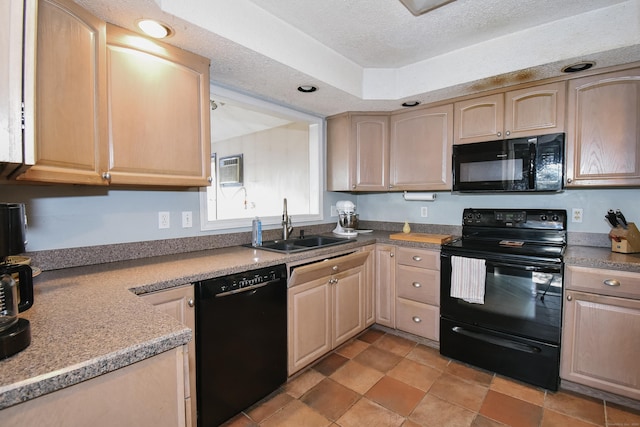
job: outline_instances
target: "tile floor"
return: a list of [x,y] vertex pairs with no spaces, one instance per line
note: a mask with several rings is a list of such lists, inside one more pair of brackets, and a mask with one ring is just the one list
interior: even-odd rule
[[544,427],[640,426],[640,412],[603,401],[563,391],[553,393],[527,385],[442,357],[437,350],[411,340],[374,329],[369,329],[356,338],[340,347],[293,379],[276,392],[228,422],[225,427],[297,427],[338,426],[343,427],[438,426],[491,427],[495,426]]

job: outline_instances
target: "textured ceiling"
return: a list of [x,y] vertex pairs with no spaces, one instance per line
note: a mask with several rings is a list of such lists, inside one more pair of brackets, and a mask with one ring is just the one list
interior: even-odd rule
[[[501,86],[558,75],[560,67],[581,60],[595,60],[598,67],[640,61],[640,0],[459,0],[416,18],[396,0],[74,0],[107,22],[134,30],[134,21],[143,17],[162,19],[177,31],[167,42],[211,58],[211,81],[217,85],[238,90],[321,116],[356,110],[397,110],[403,100],[414,99],[430,102]],[[310,95],[295,91],[299,84],[314,84],[320,89]]]

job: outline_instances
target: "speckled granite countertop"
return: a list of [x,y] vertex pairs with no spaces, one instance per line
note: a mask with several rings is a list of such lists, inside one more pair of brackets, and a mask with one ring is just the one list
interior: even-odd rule
[[[341,253],[370,243],[386,243],[400,246],[439,249],[439,245],[390,240],[388,231],[373,231],[343,245],[294,254],[281,254],[237,246],[232,247],[64,269],[44,272],[34,279],[34,307],[19,315],[31,321],[32,345],[18,354],[0,362],[0,409],[17,404],[112,371],[184,344],[192,338],[192,331],[136,296],[205,279],[283,263],[293,263],[297,261]],[[607,248],[569,246],[566,256],[567,264],[619,269],[640,272],[640,254],[627,255],[611,253]]]

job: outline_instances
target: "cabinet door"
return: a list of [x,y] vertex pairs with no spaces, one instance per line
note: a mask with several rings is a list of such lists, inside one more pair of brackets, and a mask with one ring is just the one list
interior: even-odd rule
[[567,186],[640,186],[640,102],[640,68],[624,71],[591,76],[569,81],[567,145]]
[[375,269],[376,263],[376,245],[369,245],[363,248],[363,252],[368,254],[367,260],[363,266],[365,272],[364,285],[364,295],[363,308],[365,319],[364,318],[365,328],[376,322],[375,298],[376,291],[375,290],[375,281],[376,273]]
[[332,277],[333,298],[332,335],[332,348],[336,347],[365,329],[365,315],[364,311],[365,293],[365,286],[366,272],[363,266],[360,266],[336,275]]
[[460,144],[495,140],[503,138],[504,118],[504,95],[501,93],[478,98],[457,102],[454,105],[455,112],[454,121],[454,144]]
[[451,149],[453,138],[453,104],[442,106],[406,112],[392,116],[390,122],[391,135],[390,140],[390,165],[389,171],[390,190],[451,190]]
[[[109,126],[108,145],[108,170],[112,184],[136,184],[190,186],[207,186],[210,172],[209,63],[207,59],[168,45],[142,38],[122,28],[107,25],[107,54]],[[145,40],[144,44],[133,44],[132,39]]]
[[559,82],[513,91],[507,92],[505,96],[505,125],[504,134],[505,138],[511,138],[564,132],[566,86],[565,82]]
[[585,293],[567,290],[565,303],[560,376],[564,379],[635,399],[640,399],[640,366],[638,359],[640,348],[640,301]]
[[[188,285],[143,295],[142,298],[163,312],[173,317],[192,330],[195,336],[195,323],[194,292],[193,285]],[[185,368],[185,389],[186,413],[187,427],[196,425],[196,378],[195,349],[195,337],[190,341],[185,347],[187,351],[184,358]]]
[[388,191],[389,148],[388,125],[389,120],[387,116],[360,115],[352,116],[351,127],[351,140],[354,145],[354,156],[351,160],[352,184],[352,191]]
[[395,271],[396,267],[395,260],[395,253],[396,247],[392,245],[380,245],[376,245],[375,274],[376,279],[375,282],[376,289],[375,296],[375,303],[376,323],[395,329]]
[[331,288],[329,282],[329,277],[324,277],[299,285],[290,287],[288,291],[288,372],[290,376],[332,349],[331,330],[332,303]]
[[36,181],[103,185],[107,183],[102,177],[104,166],[100,163],[106,153],[101,142],[107,138],[106,122],[105,23],[69,0],[40,0],[38,8],[35,112],[35,137],[36,145],[35,164],[17,179]]

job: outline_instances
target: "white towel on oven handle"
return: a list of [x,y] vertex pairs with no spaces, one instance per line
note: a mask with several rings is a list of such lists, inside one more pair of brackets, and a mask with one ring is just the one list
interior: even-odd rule
[[484,259],[469,258],[456,256],[451,256],[451,263],[452,267],[451,278],[451,286],[450,297],[459,298],[470,303],[484,304],[486,273],[486,265]]

